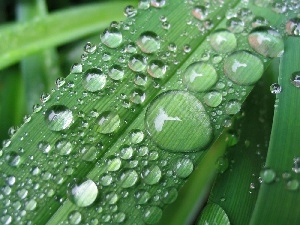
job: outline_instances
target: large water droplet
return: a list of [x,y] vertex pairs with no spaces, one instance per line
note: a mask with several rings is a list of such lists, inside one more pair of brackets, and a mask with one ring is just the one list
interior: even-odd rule
[[121,175],[119,180],[120,182],[121,187],[126,188],[128,188],[134,186],[138,180],[138,175],[136,171],[134,170],[126,170],[128,171],[124,171]]
[[236,38],[234,34],[226,30],[221,29],[216,31],[212,34],[210,36],[210,44],[211,46],[216,52],[221,53],[227,53],[232,51],[236,48],[237,44],[237,42]]
[[294,86],[298,88],[300,87],[300,71],[299,71],[292,73],[291,77],[291,81]]
[[137,72],[143,71],[146,67],[147,63],[146,61],[147,61],[146,57],[143,56],[138,54],[135,54],[131,56],[128,63],[129,68],[134,71]]
[[121,33],[118,29],[114,27],[109,27],[111,28],[106,29],[103,33],[100,38],[101,38],[102,43],[109,47],[110,48],[115,48],[121,45],[123,38],[123,37]]
[[225,60],[224,65],[224,72],[227,77],[231,80],[240,85],[249,85],[253,84],[259,80],[263,73],[264,66],[260,59],[252,54],[246,51],[237,51],[228,56]]
[[94,181],[93,181],[89,179],[85,181],[80,183],[81,184],[74,183],[76,184],[69,185],[68,193],[68,197],[73,203],[79,207],[86,207],[94,203],[98,195],[98,190],[97,186]]
[[162,210],[158,207],[156,206],[153,206],[149,207],[149,208],[145,210],[144,217],[143,219],[145,223],[150,225],[152,224],[156,224],[160,219],[162,215]]
[[110,111],[106,111],[102,113],[101,113],[98,118],[97,121],[98,124],[97,131],[103,134],[107,134],[115,132],[119,127],[120,125],[120,118],[118,114],[114,112]]
[[164,149],[177,152],[184,152],[197,151],[202,149],[208,145],[212,138],[212,128],[210,123],[210,119],[201,102],[194,96],[187,92],[179,91],[169,91],[161,94],[150,104],[147,110],[145,118],[145,126],[153,141],[159,146]]
[[188,89],[192,91],[201,92],[207,91],[208,90],[217,82],[218,78],[217,72],[216,71],[212,65],[202,62],[197,62],[190,64],[187,68],[184,73],[184,82]]
[[156,33],[149,31],[145,31],[147,32],[142,33],[139,37],[137,41],[137,44],[141,50],[142,51],[145,53],[152,53],[158,51],[160,47],[160,42],[159,38]]
[[149,64],[147,68],[147,71],[149,75],[155,78],[163,78],[167,70],[167,67],[162,61],[158,60],[152,60]]
[[59,131],[68,129],[72,124],[74,122],[73,118],[73,114],[71,110],[65,106],[63,105],[53,105],[46,111],[45,116],[45,120],[47,124],[49,129],[53,131]]
[[293,18],[289,20],[286,24],[286,31],[289,35],[294,36],[300,36],[300,18]]
[[283,39],[280,34],[276,31],[268,27],[258,27],[251,31],[251,32],[248,37],[248,40],[250,45],[255,51],[264,56],[269,57],[279,57],[283,54],[284,50],[284,44]]
[[84,75],[82,82],[83,86],[87,91],[94,92],[101,91],[99,90],[103,89],[106,84],[106,75],[103,74],[101,70],[96,68],[94,68],[87,70]]
[[142,177],[145,183],[151,185],[158,183],[161,178],[162,174],[160,168],[156,165],[151,165],[153,166],[145,167],[143,170]]

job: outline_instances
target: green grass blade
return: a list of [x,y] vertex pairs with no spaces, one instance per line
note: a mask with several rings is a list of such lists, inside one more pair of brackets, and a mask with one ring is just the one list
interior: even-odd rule
[[[0,37],[0,49],[1,53],[0,60],[0,69],[17,62],[24,57],[44,49],[55,46],[64,44],[70,41],[74,40],[92,33],[98,32],[106,27],[108,23],[114,20],[120,20],[124,18],[123,9],[127,4],[134,4],[134,2],[116,2],[93,4],[81,7],[68,9],[53,13],[47,17],[23,23],[17,24],[1,30]],[[111,13],[111,9],[120,13]]]
[[299,177],[296,169],[298,166],[297,157],[299,157],[299,147],[298,143],[300,131],[299,123],[295,123],[298,119],[298,113],[300,105],[300,94],[299,89],[294,86],[291,82],[291,74],[300,70],[299,58],[300,56],[300,41],[299,37],[288,37],[285,43],[285,54],[282,56],[280,64],[280,74],[278,80],[279,85],[282,87],[282,92],[277,95],[271,137],[266,164],[266,168],[269,168],[276,173],[276,182],[268,184],[264,182],[264,175],[262,178],[263,182],[259,192],[257,204],[253,213],[251,224],[298,224],[300,217],[300,208],[295,206],[300,201],[300,197],[298,188],[299,184]]

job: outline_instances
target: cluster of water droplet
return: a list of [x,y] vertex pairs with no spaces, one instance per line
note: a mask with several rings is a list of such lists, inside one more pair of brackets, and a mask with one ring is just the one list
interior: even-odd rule
[[[192,172],[196,161],[202,152],[220,132],[221,124],[226,127],[230,126],[230,117],[241,110],[241,103],[248,91],[261,77],[264,69],[263,58],[280,56],[283,52],[283,42],[280,34],[268,26],[268,22],[263,18],[254,16],[250,10],[241,7],[235,12],[228,12],[225,20],[206,38],[206,34],[217,24],[209,19],[226,3],[200,5],[192,1],[182,3],[186,10],[183,21],[187,21],[186,30],[178,34],[174,17],[163,9],[171,8],[170,12],[181,7],[164,0],[141,0],[137,9],[131,6],[125,8],[124,13],[128,19],[122,23],[113,22],[100,36],[101,44],[95,45],[89,42],[85,45],[81,63],[73,64],[69,78],[56,80],[57,91],[41,96],[41,105],[34,106],[34,114],[25,118],[23,122],[37,121],[41,124],[34,136],[32,130],[19,129],[19,142],[12,144],[10,140],[4,141],[1,162],[6,172],[1,175],[4,181],[0,197],[5,208],[1,220],[3,224],[18,223],[25,223],[39,214],[51,215],[60,208],[72,206],[65,223],[80,224],[84,222],[94,224],[115,224],[130,221],[131,213],[142,216],[145,224],[154,224],[159,220],[164,206],[173,202],[177,196],[177,189]],[[145,21],[138,21],[135,17],[151,7],[153,17],[161,26],[151,29],[144,25]],[[292,19],[287,23],[286,27],[288,35],[299,35],[299,19]],[[205,42],[192,59],[186,56],[197,50],[194,43],[198,43],[199,39]],[[292,74],[292,83],[299,88],[299,73]],[[16,169],[24,171],[24,176],[14,177]],[[133,206],[130,210],[120,199],[132,202]],[[50,209],[43,208],[50,200],[52,205]],[[225,161],[221,158],[217,164],[224,165]],[[271,183],[270,175],[265,171],[267,179]],[[10,132],[13,137],[16,131],[12,128]],[[177,40],[168,40],[175,34]],[[183,65],[179,67],[183,59],[187,59]],[[29,149],[36,149],[34,155]],[[88,213],[91,217],[85,218]]]

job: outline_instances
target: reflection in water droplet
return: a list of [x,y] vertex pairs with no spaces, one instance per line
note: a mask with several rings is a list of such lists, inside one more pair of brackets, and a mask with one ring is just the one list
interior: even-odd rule
[[[145,118],[145,126],[153,141],[163,149],[178,152],[188,152],[202,149],[208,145],[212,138],[212,129],[209,117],[200,101],[188,92],[178,91],[169,91],[161,94],[150,104],[147,110]],[[168,139],[165,138],[167,135]]]
[[259,58],[250,53],[246,51],[236,51],[227,57],[224,62],[224,72],[227,77],[234,82],[240,85],[251,85],[258,81],[262,75],[263,73],[264,68],[263,64]]
[[155,78],[163,78],[167,70],[167,67],[162,61],[158,60],[152,60],[149,64],[147,68],[147,71],[149,75]]
[[275,180],[276,176],[276,175],[275,171],[269,168],[267,168],[263,169],[260,173],[260,176],[263,182],[268,184],[273,182]]
[[281,93],[282,89],[282,88],[278,83],[274,83],[270,86],[270,90],[272,94],[277,94]]
[[109,47],[110,48],[115,48],[121,45],[123,38],[123,37],[121,33],[118,29],[114,27],[109,27],[111,28],[106,29],[103,33],[100,38],[101,38],[102,43]]
[[202,21],[206,19],[208,14],[208,13],[207,9],[203,6],[201,5],[197,5],[199,6],[195,6],[192,11],[192,15],[196,18]]
[[69,185],[68,194],[68,196],[69,200],[79,207],[86,207],[94,203],[98,195],[98,189],[94,181],[93,181],[89,179],[79,184],[77,184]]
[[283,39],[280,34],[276,31],[268,27],[258,27],[251,31],[251,32],[248,37],[248,40],[250,45],[255,51],[264,56],[269,57],[279,57],[283,54],[284,50],[284,44]]
[[156,224],[160,219],[162,215],[162,211],[159,207],[155,206],[152,206],[150,207],[145,210],[143,219],[145,223],[150,225],[152,224]]
[[221,29],[216,31],[212,34],[210,36],[210,44],[211,46],[216,52],[221,53],[227,53],[232,51],[236,48],[237,44],[237,42],[236,38],[234,34],[226,30]]
[[298,88],[300,87],[300,71],[299,71],[292,73],[291,77],[291,81],[294,86]]
[[176,164],[174,169],[176,174],[177,174],[178,177],[182,178],[186,178],[192,173],[194,166],[191,160],[187,159],[181,159],[179,160],[178,160]]
[[106,75],[103,74],[101,70],[96,68],[94,68],[87,70],[84,75],[82,82],[83,86],[87,91],[94,92],[101,91],[99,90],[103,89],[106,84]]
[[121,175],[119,180],[120,182],[121,187],[126,188],[128,188],[134,186],[138,180],[138,175],[136,171],[134,170],[126,170],[128,171],[124,171]]
[[49,129],[53,131],[59,131],[68,129],[72,124],[74,122],[73,118],[73,114],[71,110],[65,106],[63,105],[53,105],[46,111],[45,116],[45,120],[47,124]]
[[114,65],[110,68],[109,73],[109,77],[113,79],[114,80],[119,80],[123,79],[124,75],[124,71],[121,66],[117,65]]
[[99,126],[97,127],[97,131],[103,134],[107,134],[115,132],[120,126],[120,118],[118,114],[114,112],[110,111],[106,111],[102,113],[98,116],[97,123]]
[[128,65],[130,69],[136,72],[140,72],[144,70],[146,67],[147,60],[146,57],[143,56],[138,54],[134,54],[136,55],[132,55],[129,60]]
[[154,165],[143,168],[142,177],[145,183],[151,185],[158,183],[161,178],[162,174],[160,169],[157,165]]
[[158,51],[160,47],[160,42],[159,38],[156,33],[149,31],[145,31],[147,32],[142,33],[139,37],[137,41],[137,44],[141,50],[142,51],[145,53],[152,53]]
[[187,67],[187,68],[184,73],[184,82],[187,87],[189,90],[199,92],[203,92],[208,90],[217,82],[218,78],[217,72],[216,71],[212,65],[206,63],[200,62],[196,62],[191,64]]

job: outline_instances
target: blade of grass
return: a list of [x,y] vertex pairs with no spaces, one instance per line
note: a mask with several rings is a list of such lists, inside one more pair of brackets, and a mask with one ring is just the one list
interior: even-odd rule
[[280,72],[278,82],[282,88],[282,92],[277,95],[270,143],[266,163],[266,167],[274,171],[277,177],[275,183],[268,184],[263,182],[259,191],[258,199],[252,217],[250,224],[298,224],[300,219],[300,208],[295,206],[300,200],[300,196],[298,188],[299,182],[299,174],[293,172],[294,160],[300,155],[299,144],[300,124],[296,122],[298,119],[298,113],[300,105],[300,91],[291,82],[291,74],[300,70],[299,58],[300,56],[300,37],[288,37],[285,43],[285,52],[281,59],[280,66]]
[[[113,2],[94,4],[80,7],[68,9],[61,11],[55,12],[48,16],[40,19],[29,22],[20,23],[1,30],[0,37],[0,49],[1,53],[0,58],[0,69],[15,63],[24,57],[39,51],[45,49],[55,46],[61,45],[68,42],[93,33],[98,32],[103,29],[113,20],[120,20],[124,18],[123,9],[127,4],[135,4],[135,2],[125,1]],[[111,13],[111,9],[120,13]]]

